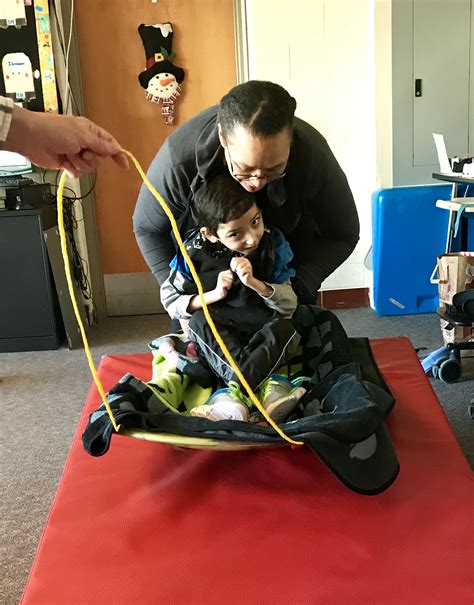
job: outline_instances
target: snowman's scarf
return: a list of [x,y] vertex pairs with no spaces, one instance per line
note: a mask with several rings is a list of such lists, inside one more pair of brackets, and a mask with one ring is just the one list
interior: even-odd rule
[[175,92],[171,95],[165,99],[162,98],[156,95],[151,94],[147,91],[145,91],[145,95],[148,100],[157,103],[161,103],[161,114],[164,120],[165,124],[170,125],[174,124],[174,102],[178,99],[182,92],[182,88],[179,83]]

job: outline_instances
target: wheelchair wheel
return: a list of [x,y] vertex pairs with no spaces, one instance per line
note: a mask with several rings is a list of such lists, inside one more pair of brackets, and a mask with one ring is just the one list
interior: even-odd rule
[[439,369],[441,364],[451,359],[447,356],[446,356],[439,358],[433,365],[431,371],[432,369],[432,375],[436,378],[440,378],[439,373]]
[[437,374],[439,379],[446,383],[450,383],[454,382],[460,378],[462,371],[461,363],[455,358],[450,358],[441,362],[437,370]]

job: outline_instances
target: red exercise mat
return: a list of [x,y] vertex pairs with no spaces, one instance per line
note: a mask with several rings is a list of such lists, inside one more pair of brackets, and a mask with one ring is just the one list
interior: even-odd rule
[[[361,496],[346,489],[306,447],[236,452],[217,452],[185,450],[114,435],[109,453],[100,458],[91,458],[82,450],[81,435],[89,414],[101,404],[95,386],[91,389],[22,600],[23,605],[132,605],[271,604],[377,605],[470,604],[472,600],[472,517],[473,485],[471,472],[409,341],[404,338],[371,340],[375,358],[398,402],[387,422],[401,463],[400,476],[386,492],[376,496]],[[150,354],[104,357],[99,372],[107,390],[127,372],[147,381],[150,376]]]

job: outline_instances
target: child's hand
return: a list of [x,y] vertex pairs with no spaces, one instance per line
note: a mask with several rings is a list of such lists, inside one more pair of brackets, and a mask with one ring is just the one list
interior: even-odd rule
[[[219,272],[217,279],[217,283],[214,289],[204,293],[204,302],[208,305],[213,304],[225,298],[227,295],[233,283],[233,276],[230,270]],[[197,295],[191,297],[187,309],[190,314],[203,307],[201,298]]]
[[248,286],[253,277],[253,270],[252,266],[250,262],[247,258],[243,257],[232,257],[230,265],[231,269],[237,274],[240,280],[244,285]]
[[250,261],[244,257],[235,257],[231,259],[230,267],[238,276],[241,282],[247,287],[253,290],[262,296],[267,298],[271,296],[274,292],[273,288],[266,283],[258,279],[253,276],[253,268]]
[[233,276],[231,270],[221,271],[218,275],[216,287],[214,291],[216,295],[216,301],[224,299],[227,295],[232,285],[233,281]]

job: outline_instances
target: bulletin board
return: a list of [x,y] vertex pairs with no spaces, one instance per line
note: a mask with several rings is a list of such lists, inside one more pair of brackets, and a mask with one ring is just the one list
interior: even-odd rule
[[31,110],[53,112],[58,111],[58,101],[51,36],[48,0],[2,0],[0,4],[0,94],[11,98],[15,102]]

